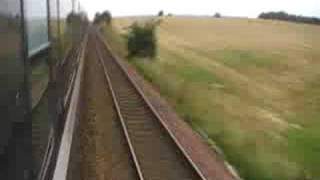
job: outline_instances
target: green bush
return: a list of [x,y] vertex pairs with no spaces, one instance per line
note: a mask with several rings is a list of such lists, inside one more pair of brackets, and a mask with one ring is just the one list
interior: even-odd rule
[[151,21],[144,23],[140,23],[140,24],[136,22],[131,26],[130,25],[129,32],[127,38],[127,45],[129,56],[130,57],[136,56],[143,57],[152,57],[156,56],[157,50],[157,45],[156,28],[159,23],[159,21]]

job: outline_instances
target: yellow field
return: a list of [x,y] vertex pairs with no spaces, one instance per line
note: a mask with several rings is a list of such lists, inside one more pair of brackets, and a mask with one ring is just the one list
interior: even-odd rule
[[[135,59],[131,61],[149,81],[159,88],[161,92],[176,109],[180,115],[192,125],[205,133],[222,148],[228,161],[234,165],[244,179],[267,180],[285,180],[320,179],[320,65],[320,26],[261,20],[228,18],[219,19],[207,17],[164,17],[158,31],[159,41],[159,53],[157,59]],[[113,26],[120,34],[126,32],[126,27],[139,18],[119,18],[114,20]],[[110,42],[118,53],[126,54],[122,48],[125,42],[107,33]]]

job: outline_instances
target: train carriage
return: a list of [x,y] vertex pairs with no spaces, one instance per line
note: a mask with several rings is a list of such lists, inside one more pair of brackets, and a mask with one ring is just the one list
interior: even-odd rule
[[[63,128],[63,115],[65,106],[63,102],[65,97],[64,93],[67,86],[58,86],[65,78],[66,74],[59,75],[63,68],[63,59],[78,48],[78,44],[84,35],[84,31],[78,32],[88,23],[81,23],[87,20],[84,13],[81,10],[81,6],[79,0],[2,0],[0,3],[0,118],[0,179],[6,180],[7,179],[46,179],[53,175],[50,171],[54,165],[54,161],[55,155],[54,151],[59,143],[59,137],[58,126]],[[77,26],[75,26],[75,18],[67,19],[71,16],[76,17],[82,17]]]

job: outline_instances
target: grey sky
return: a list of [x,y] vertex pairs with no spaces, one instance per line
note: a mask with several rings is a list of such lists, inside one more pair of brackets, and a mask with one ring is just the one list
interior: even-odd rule
[[216,12],[219,12],[224,15],[233,16],[238,16],[255,17],[263,11],[278,11],[282,10],[291,13],[302,15],[320,17],[320,0],[133,0],[81,0],[82,5],[92,19],[95,12],[107,9],[111,11],[113,15],[117,16],[136,15],[145,15],[156,14],[159,10],[163,10],[167,13],[179,14],[202,15],[212,15]]
[[40,0],[25,0],[25,4],[26,14],[28,18],[33,18],[46,17],[47,15],[46,5],[46,1]]

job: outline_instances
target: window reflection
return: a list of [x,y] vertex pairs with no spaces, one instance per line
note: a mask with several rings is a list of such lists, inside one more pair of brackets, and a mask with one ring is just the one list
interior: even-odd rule
[[33,54],[40,50],[44,47],[43,46],[47,44],[48,40],[48,33],[47,12],[47,6],[46,1],[40,0],[25,0],[27,25],[28,38],[28,42],[29,54]]

